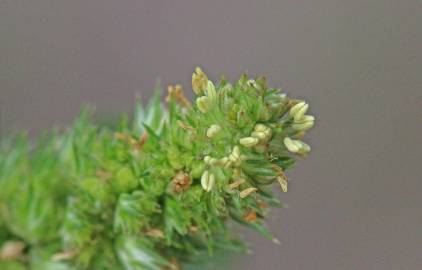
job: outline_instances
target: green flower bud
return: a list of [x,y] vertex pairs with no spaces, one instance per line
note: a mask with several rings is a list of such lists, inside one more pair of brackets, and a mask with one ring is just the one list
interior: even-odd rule
[[126,167],[123,167],[117,172],[115,177],[115,181],[113,181],[113,186],[116,192],[119,193],[128,192],[134,189],[138,186],[138,181],[130,168]]
[[110,190],[108,185],[105,185],[103,181],[96,177],[87,177],[82,181],[81,186],[82,189],[95,199],[101,202],[106,202],[110,200],[112,195],[111,196]]
[[235,146],[232,151],[232,152],[229,157],[230,160],[234,162],[237,162],[240,158],[240,148],[237,146]]
[[267,106],[263,106],[260,112],[259,116],[259,120],[264,121],[268,121],[271,117],[272,115],[269,108]]
[[246,138],[241,138],[239,141],[240,144],[246,147],[252,147],[258,144],[259,143],[259,139],[252,137],[244,137]]
[[196,161],[198,162],[194,162],[192,166],[191,173],[190,173],[192,178],[200,178],[202,175],[205,169],[205,165],[204,162],[200,161]]
[[178,170],[182,169],[184,165],[183,163],[183,159],[180,158],[181,154],[177,147],[171,147],[168,149],[167,156],[168,160],[170,164],[174,169]]

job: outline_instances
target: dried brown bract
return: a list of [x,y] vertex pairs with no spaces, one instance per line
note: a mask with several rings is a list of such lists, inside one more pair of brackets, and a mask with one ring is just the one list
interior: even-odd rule
[[178,193],[187,190],[191,184],[191,179],[189,175],[182,171],[180,171],[173,177],[172,182],[172,190],[176,193]]

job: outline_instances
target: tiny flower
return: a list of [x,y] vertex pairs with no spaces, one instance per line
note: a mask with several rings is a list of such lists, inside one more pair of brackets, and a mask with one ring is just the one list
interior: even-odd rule
[[196,103],[198,108],[201,112],[206,113],[208,111],[209,107],[209,98],[207,96],[204,96],[197,98]]
[[301,119],[307,111],[309,106],[308,104],[302,101],[293,106],[290,110],[290,115],[296,120]]
[[208,192],[212,190],[215,184],[215,176],[211,173],[208,172],[210,171],[205,171],[202,176],[201,179],[201,185],[204,190]]
[[294,140],[288,137],[287,136],[284,140],[284,143],[286,147],[289,151],[294,153],[303,154],[308,152],[311,150],[309,145],[299,140]]
[[205,170],[206,166],[204,162],[200,161],[196,161],[194,162],[193,162],[191,170],[190,175],[192,179],[196,178],[200,178]]
[[207,85],[208,79],[205,73],[198,67],[197,67],[192,75],[192,86],[193,90],[197,95],[201,95],[205,89]]
[[259,143],[259,139],[252,137],[244,137],[246,138],[241,138],[239,141],[240,144],[246,147],[252,147],[258,144]]
[[207,133],[207,137],[212,138],[218,133],[221,131],[221,126],[214,124],[207,130],[206,135]]

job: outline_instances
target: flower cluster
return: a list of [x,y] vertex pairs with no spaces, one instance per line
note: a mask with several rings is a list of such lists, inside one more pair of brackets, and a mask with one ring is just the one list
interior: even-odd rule
[[98,126],[92,123],[85,111],[68,132],[51,136],[32,148],[21,139],[14,142],[6,142],[0,155],[0,166],[4,167],[0,174],[0,269],[144,269],[148,270],[179,269],[186,263],[194,263],[200,253],[210,255],[217,249],[244,250],[244,246],[226,224],[230,219],[255,229],[276,242],[263,225],[269,206],[281,205],[272,194],[271,186],[275,181],[286,193],[288,182],[285,171],[291,167],[297,158],[307,154],[311,147],[300,139],[314,124],[314,117],[307,115],[308,103],[290,99],[278,89],[268,87],[264,77],[250,79],[244,74],[234,85],[224,79],[214,84],[200,68],[196,68],[192,78],[192,88],[196,95],[194,105],[186,98],[180,85],[168,86],[167,111],[163,106],[158,92],[145,109],[138,103],[132,124],[125,117],[117,128]]

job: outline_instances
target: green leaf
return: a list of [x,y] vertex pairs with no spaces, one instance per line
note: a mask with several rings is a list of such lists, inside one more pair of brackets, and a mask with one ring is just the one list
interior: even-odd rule
[[164,266],[169,265],[168,261],[164,259],[161,255],[157,253],[153,246],[144,239],[134,236],[120,236],[116,241],[115,247],[115,251],[121,264],[122,264],[125,270],[162,270]]

